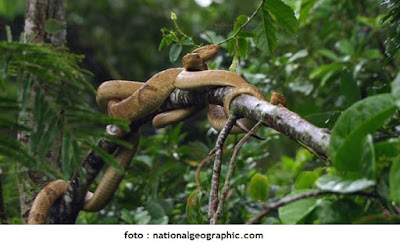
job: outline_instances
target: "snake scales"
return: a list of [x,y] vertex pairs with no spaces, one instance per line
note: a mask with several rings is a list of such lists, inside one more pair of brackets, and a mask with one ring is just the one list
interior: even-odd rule
[[[165,70],[156,74],[145,83],[119,80],[107,81],[100,85],[97,91],[96,100],[101,109],[108,110],[109,116],[137,121],[158,110],[175,88],[186,90],[206,89],[221,86],[230,86],[235,88],[225,99],[223,108],[216,105],[209,105],[208,119],[213,127],[218,130],[222,129],[229,111],[229,105],[234,98],[241,94],[249,94],[264,100],[262,93],[255,87],[247,83],[244,79],[232,72],[221,70],[208,70],[205,61],[209,60],[217,54],[219,49],[219,45],[209,45],[197,49],[183,58],[183,68],[174,68]],[[32,224],[45,224],[51,205],[68,190],[68,182],[63,180],[56,180],[47,184],[36,197],[31,209],[27,223]],[[94,193],[88,192],[82,210],[87,211],[99,211],[107,205],[122,179],[124,175],[118,172],[112,167],[108,167]],[[160,113],[153,118],[153,127],[158,128],[181,121],[194,114],[197,110],[191,107]],[[131,133],[127,140],[132,143],[132,149],[120,148],[115,155],[116,160],[126,171],[136,151],[140,137],[139,128],[138,131]],[[242,119],[242,125],[233,129],[231,133],[239,133],[251,128],[254,124],[248,120]],[[108,130],[109,134],[121,136],[121,133]],[[271,100],[280,96],[274,94]],[[284,104],[283,100],[275,103]]]

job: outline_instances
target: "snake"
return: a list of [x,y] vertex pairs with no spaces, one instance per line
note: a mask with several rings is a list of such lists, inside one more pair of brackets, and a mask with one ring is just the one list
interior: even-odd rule
[[[96,99],[97,103],[100,108],[107,111],[110,116],[135,121],[142,119],[152,113],[157,112],[168,97],[177,88],[183,90],[205,90],[217,87],[231,87],[235,88],[225,98],[223,107],[216,105],[209,105],[208,118],[213,128],[221,130],[229,114],[230,104],[234,98],[242,94],[249,94],[265,101],[263,94],[257,88],[235,73],[223,70],[208,70],[205,62],[213,58],[219,52],[219,45],[205,45],[182,57],[183,68],[173,68],[162,71],[154,75],[146,83],[123,80],[113,80],[104,82],[97,88]],[[69,182],[58,179],[47,184],[38,194],[33,203],[27,220],[27,224],[42,224],[46,222],[52,204],[67,191]],[[88,192],[81,210],[95,212],[104,208],[109,202],[124,176],[124,172],[120,173],[115,168],[110,166],[105,172],[94,193]],[[193,115],[197,109],[190,107],[159,113],[153,119],[153,127],[158,128],[181,121]],[[125,171],[129,166],[138,146],[140,137],[139,126],[136,131],[129,134],[128,141],[132,144],[131,148],[120,148],[115,155],[115,159]],[[230,133],[239,133],[244,132],[255,124],[245,118],[241,127],[235,127]],[[124,136],[120,132],[107,129],[108,134],[118,136]]]

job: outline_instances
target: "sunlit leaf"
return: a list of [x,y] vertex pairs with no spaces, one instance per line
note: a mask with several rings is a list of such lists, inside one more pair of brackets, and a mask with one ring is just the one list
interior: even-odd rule
[[319,175],[317,172],[313,171],[305,171],[301,173],[300,173],[297,179],[296,178],[295,186],[296,190],[307,189],[308,189],[312,188],[316,180],[318,179]]
[[[294,14],[294,11],[287,5],[283,2],[279,0],[266,0],[264,4],[264,10],[273,16],[278,26],[283,29],[289,32],[293,33],[297,32],[298,28],[298,22]],[[264,14],[264,18],[266,17]]]
[[357,176],[348,175],[346,176],[332,175],[328,174],[319,178],[316,182],[317,187],[321,189],[321,190],[342,193],[350,193],[364,190],[374,185],[375,185],[375,181],[364,178],[358,179]]

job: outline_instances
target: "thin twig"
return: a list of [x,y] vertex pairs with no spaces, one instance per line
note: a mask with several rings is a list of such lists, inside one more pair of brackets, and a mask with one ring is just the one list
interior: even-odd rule
[[215,159],[214,163],[210,194],[209,203],[208,215],[210,220],[210,224],[215,224],[214,219],[214,215],[217,209],[218,201],[218,193],[220,177],[222,161],[222,152],[223,146],[227,137],[229,133],[236,121],[236,116],[230,115],[219,135],[216,143],[215,152]]
[[260,119],[255,126],[237,143],[235,147],[231,158],[229,164],[228,170],[226,176],[225,181],[220,197],[219,202],[216,213],[214,215],[214,222],[217,223],[220,216],[222,212],[225,199],[230,187],[230,180],[233,173],[236,160],[237,156],[238,153],[245,142],[250,139],[250,137],[256,133],[258,129],[263,123]]
[[[333,194],[338,194],[340,193],[336,193],[328,191],[316,190],[318,191],[314,191],[307,193],[295,195],[292,197],[286,199],[282,199],[275,203],[268,205],[257,215],[248,221],[246,224],[254,224],[260,222],[261,219],[269,214],[270,212],[288,204],[296,201],[301,199],[320,196],[328,195]],[[356,192],[347,194],[340,194],[341,195],[357,195],[375,198],[378,196],[374,193],[362,191],[358,191],[360,192]]]
[[233,35],[226,39],[217,43],[219,45],[225,43],[234,38],[241,32],[244,27],[246,27],[257,14],[264,4],[265,0],[263,0],[259,5],[257,8],[247,20]]

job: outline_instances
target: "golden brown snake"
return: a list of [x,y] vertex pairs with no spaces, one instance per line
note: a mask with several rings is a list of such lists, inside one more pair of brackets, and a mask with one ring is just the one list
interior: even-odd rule
[[[186,90],[204,89],[221,86],[230,86],[236,88],[225,98],[224,107],[225,114],[229,113],[229,105],[236,96],[245,93],[264,99],[260,91],[255,87],[247,83],[244,79],[232,72],[220,70],[205,70],[204,62],[212,58],[218,52],[219,46],[215,45],[210,45],[195,50],[193,55],[189,55],[183,59],[184,68],[172,68],[158,73],[152,77],[145,83],[117,80],[105,82],[98,87],[96,99],[98,104],[101,108],[106,109],[111,117],[124,118],[133,121],[137,121],[158,110],[175,88]],[[46,185],[38,194],[32,206],[28,219],[28,223],[45,223],[51,206],[56,199],[66,192],[69,183],[62,180],[56,180]],[[117,172],[113,167],[108,167],[103,177],[92,196],[88,196],[82,209],[86,211],[98,211],[106,206],[117,188],[124,175]],[[153,120],[153,124],[156,128],[185,119],[193,113],[193,108],[175,110],[157,115]],[[122,148],[118,151],[115,158],[120,165],[126,170],[136,150],[140,135],[138,131],[128,138],[133,145],[132,149]],[[213,127],[220,130],[225,122],[221,120],[221,107],[216,107],[211,109],[208,116]],[[239,127],[233,133],[244,132]],[[192,60],[191,58],[199,58],[201,62]]]

